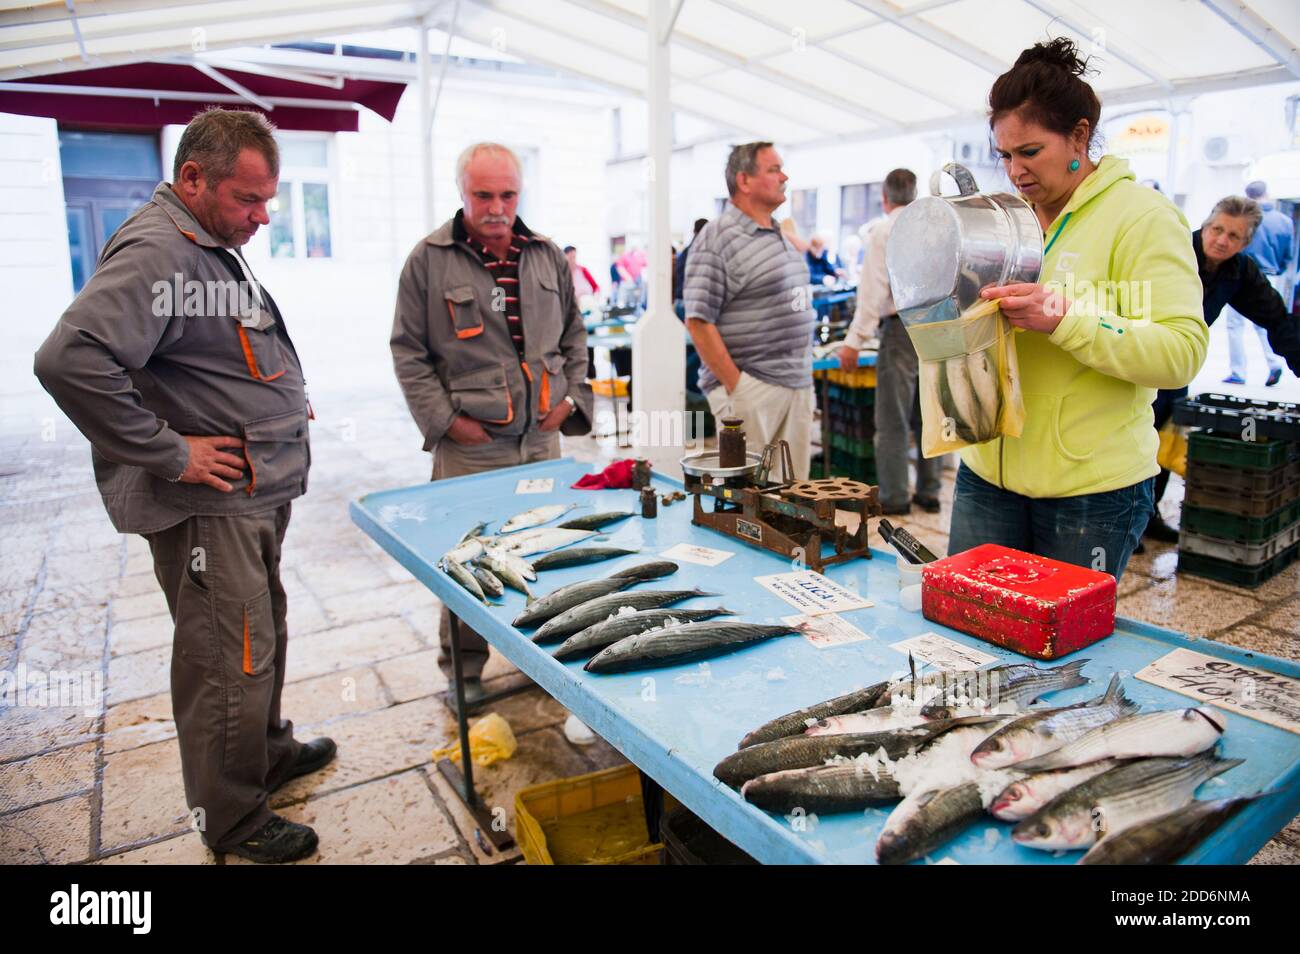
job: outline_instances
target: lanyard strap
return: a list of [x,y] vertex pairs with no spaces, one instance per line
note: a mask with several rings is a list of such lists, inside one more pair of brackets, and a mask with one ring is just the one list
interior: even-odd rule
[[1056,242],[1072,214],[1072,212],[1066,214],[1062,219],[1060,224],[1045,248],[1043,254],[1043,259],[1045,260],[1049,252]]

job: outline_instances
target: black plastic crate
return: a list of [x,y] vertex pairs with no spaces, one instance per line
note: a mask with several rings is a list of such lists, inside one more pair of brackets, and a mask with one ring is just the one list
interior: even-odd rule
[[1300,441],[1300,404],[1268,401],[1220,394],[1208,393],[1182,399],[1175,403],[1173,418],[1175,423],[1209,429],[1228,436],[1240,437],[1248,419],[1253,421],[1255,435],[1283,441]]
[[757,861],[715,831],[689,810],[680,807],[665,815],[661,823],[660,830],[665,865],[758,865]]
[[1178,572],[1206,578],[1247,588],[1254,588],[1279,574],[1300,557],[1300,542],[1278,554],[1266,563],[1255,566],[1248,566],[1180,550],[1178,558]]

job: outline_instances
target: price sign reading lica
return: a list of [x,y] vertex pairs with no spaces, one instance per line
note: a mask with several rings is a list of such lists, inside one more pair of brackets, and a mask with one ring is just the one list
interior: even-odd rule
[[1178,649],[1157,660],[1135,674],[1138,679],[1195,699],[1300,735],[1300,681],[1260,668],[1184,649]]
[[871,602],[861,598],[858,594],[838,585],[819,573],[809,570],[757,577],[755,581],[800,611],[804,615],[813,616],[871,607]]

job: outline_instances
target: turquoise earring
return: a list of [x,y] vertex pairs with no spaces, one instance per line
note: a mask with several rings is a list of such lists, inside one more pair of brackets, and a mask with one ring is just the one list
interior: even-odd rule
[[1077,158],[1072,160],[1069,166],[1069,172],[1077,172],[1080,167],[1080,162]]

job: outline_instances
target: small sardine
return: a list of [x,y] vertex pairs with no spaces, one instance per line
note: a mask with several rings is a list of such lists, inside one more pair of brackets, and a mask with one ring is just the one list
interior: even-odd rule
[[494,599],[500,599],[504,594],[504,587],[503,582],[484,566],[474,564],[471,571],[484,593]]
[[469,530],[458,540],[458,545],[462,544],[472,539],[481,538],[489,523],[485,521],[479,523]]
[[557,526],[560,528],[569,529],[598,530],[602,528],[629,518],[635,515],[630,510],[621,512],[604,512],[573,518]]
[[527,557],[535,554],[544,553],[577,543],[591,538],[596,535],[596,531],[588,531],[553,528],[540,528],[509,537],[501,538],[500,545],[505,551],[520,557]]
[[484,545],[476,539],[469,539],[459,544],[444,555],[444,559],[455,563],[464,564],[484,554]]
[[455,561],[444,559],[440,565],[444,572],[450,576],[460,585],[486,605],[488,602],[479,583],[473,574],[462,564]]

